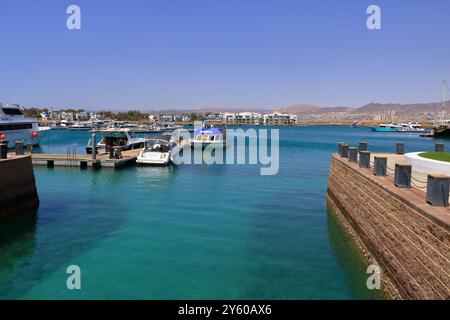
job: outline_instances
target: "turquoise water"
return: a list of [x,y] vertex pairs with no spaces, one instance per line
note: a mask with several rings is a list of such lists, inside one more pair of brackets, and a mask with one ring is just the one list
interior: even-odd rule
[[[325,199],[330,156],[339,140],[355,144],[360,140],[368,141],[370,150],[394,152],[396,141],[406,142],[406,151],[432,150],[436,141],[415,136],[390,133],[372,133],[368,128],[326,127],[280,128],[280,170],[277,176],[260,176],[258,166],[188,165],[167,168],[151,167],[132,167],[114,171],[107,169],[96,171],[65,168],[34,168],[41,204],[36,213],[25,213],[0,225],[0,298],[5,299],[229,299],[360,299],[382,298],[380,293],[365,289],[367,275],[361,258],[332,216],[328,214]],[[52,132],[44,140],[40,151],[65,153],[68,144],[78,146],[80,154],[89,137],[89,132]],[[66,288],[66,267],[77,264],[81,269],[82,290],[72,292]]]

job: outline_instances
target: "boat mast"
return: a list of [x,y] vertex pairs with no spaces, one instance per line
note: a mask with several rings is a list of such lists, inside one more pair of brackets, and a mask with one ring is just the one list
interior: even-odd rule
[[441,125],[445,124],[444,123],[445,114],[446,110],[446,105],[447,95],[446,97],[447,89],[447,84],[445,80],[443,82],[442,90],[443,90],[442,94],[443,94],[442,106],[441,117]]

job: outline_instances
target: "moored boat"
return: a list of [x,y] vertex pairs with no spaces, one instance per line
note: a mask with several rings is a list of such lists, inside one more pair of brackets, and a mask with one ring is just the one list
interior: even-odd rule
[[168,165],[172,160],[172,146],[166,139],[156,139],[150,139],[145,142],[145,146],[143,150],[139,153],[136,160],[137,164],[146,165]]
[[25,117],[20,106],[15,104],[6,104],[4,105],[0,103],[0,140],[4,140],[8,141],[8,148],[13,148],[16,141],[22,141],[25,145],[30,144],[34,146],[39,145],[43,136],[47,133],[50,128],[46,127],[39,127],[38,119],[28,118]]
[[401,126],[392,123],[390,124],[380,124],[380,125],[376,127],[374,126],[370,127],[371,130],[375,132],[399,132],[401,128],[399,127]]
[[224,130],[211,126],[209,127],[205,127],[198,129],[194,131],[194,138],[190,141],[192,147],[200,146],[204,148],[210,145],[226,147],[226,134]]
[[[144,147],[144,143],[149,139],[145,138],[138,137],[129,129],[111,129],[100,130],[98,131],[102,137],[100,141],[96,146],[97,152],[100,153],[105,153],[109,152],[113,148],[119,147],[122,150],[126,150],[142,148]],[[86,149],[87,154],[92,154],[93,148],[92,144],[92,140],[89,140],[88,145]]]

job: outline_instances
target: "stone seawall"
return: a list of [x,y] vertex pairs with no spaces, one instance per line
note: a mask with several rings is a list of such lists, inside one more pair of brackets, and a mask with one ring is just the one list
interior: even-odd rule
[[394,188],[392,177],[375,177],[370,169],[360,169],[357,164],[351,163],[334,155],[331,164],[328,188],[328,199],[338,217],[349,230],[357,242],[369,255],[369,259],[381,268],[381,276],[385,289],[392,297],[402,299],[450,299],[450,228],[448,222],[450,215],[450,209],[436,208],[426,204],[423,192],[418,190]]
[[35,182],[34,172],[32,165],[31,156],[17,156],[8,159],[0,160],[0,184],[1,188],[0,195],[0,217],[28,207],[37,206],[39,202]]

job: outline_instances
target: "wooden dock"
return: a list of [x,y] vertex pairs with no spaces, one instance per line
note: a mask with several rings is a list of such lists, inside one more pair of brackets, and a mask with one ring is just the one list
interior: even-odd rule
[[[93,168],[97,169],[102,168],[112,168],[117,169],[129,165],[135,164],[137,156],[142,149],[135,149],[133,150],[123,151],[121,159],[110,159],[109,154],[98,154],[95,160],[94,160],[92,155],[82,154],[32,154],[32,162],[34,166],[61,167],[66,167]],[[15,157],[12,153],[10,156]]]

